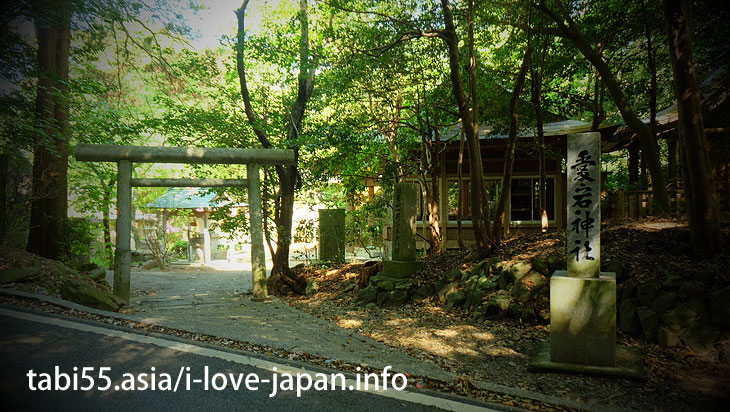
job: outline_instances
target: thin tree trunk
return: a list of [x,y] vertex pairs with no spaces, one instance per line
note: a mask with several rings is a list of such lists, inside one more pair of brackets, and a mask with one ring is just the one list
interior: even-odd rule
[[526,74],[530,66],[530,62],[533,49],[528,40],[528,44],[513,90],[510,102],[509,110],[510,114],[510,125],[508,146],[505,151],[503,177],[502,186],[496,211],[492,234],[493,232],[493,242],[496,247],[500,246],[503,234],[502,231],[502,223],[505,217],[506,207],[511,195],[511,186],[515,154],[515,148],[518,131],[518,116],[517,109],[520,95],[524,85]]
[[0,156],[0,247],[6,243],[8,217],[7,216],[7,185],[9,161],[9,154],[3,152]]
[[603,58],[586,40],[560,0],[555,1],[561,9],[561,17],[541,3],[537,7],[550,17],[558,26],[564,37],[571,39],[575,45],[584,56],[596,69],[602,78],[613,100],[627,125],[637,134],[652,180],[652,189],[654,200],[654,205],[657,212],[661,213],[669,211],[669,199],[664,176],[656,147],[656,143],[648,126],[642,122],[633,110],[621,87]]
[[[273,264],[272,271],[267,283],[269,291],[276,294],[286,294],[290,292],[304,295],[306,283],[304,277],[294,275],[289,266],[289,252],[291,241],[295,191],[300,184],[298,168],[298,146],[296,142],[299,136],[306,106],[314,87],[315,67],[309,56],[309,37],[307,4],[306,0],[300,0],[299,18],[301,34],[299,45],[299,66],[297,98],[288,111],[286,143],[288,148],[294,150],[296,163],[288,166],[278,165],[275,168],[279,181],[279,196],[277,200],[276,222],[277,226],[277,248],[272,258]],[[237,68],[245,114],[263,148],[274,147],[266,132],[259,124],[259,117],[253,109],[246,79],[244,55],[245,49],[245,12],[249,0],[244,0],[242,6],[236,12],[238,23],[237,54]]]
[[548,229],[548,219],[546,207],[546,199],[545,168],[546,164],[545,155],[546,148],[544,136],[544,125],[542,103],[542,87],[545,59],[547,52],[547,36],[542,45],[540,56],[540,61],[536,70],[532,70],[531,77],[531,87],[532,100],[535,110],[536,125],[539,150],[538,158],[539,168],[539,186],[538,190],[539,196],[539,207],[541,214],[541,231],[545,233]]
[[668,25],[668,35],[670,55],[674,74],[675,93],[677,98],[679,133],[686,164],[684,187],[686,196],[688,218],[694,252],[704,257],[712,257],[722,248],[722,241],[712,168],[706,142],[700,101],[692,56],[692,47],[690,23],[691,13],[691,3],[686,0],[664,0],[665,12]]
[[[483,209],[486,197],[484,190],[483,168],[478,133],[478,125],[473,122],[472,112],[465,95],[460,71],[458,41],[451,8],[449,0],[441,0],[445,24],[445,28],[442,32],[442,37],[448,49],[450,76],[453,94],[456,100],[469,153],[471,195],[472,221],[478,255],[483,258],[489,255],[489,231],[488,216],[483,215]],[[473,77],[472,82],[477,81]]]
[[465,243],[463,233],[463,226],[462,222],[463,216],[463,191],[465,183],[463,177],[463,164],[464,142],[463,132],[460,138],[458,161],[457,168],[458,188],[457,211],[457,238],[459,249],[465,249]]

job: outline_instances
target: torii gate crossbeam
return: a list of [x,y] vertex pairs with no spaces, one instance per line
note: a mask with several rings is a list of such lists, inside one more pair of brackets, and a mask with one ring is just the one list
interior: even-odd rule
[[[79,144],[76,148],[76,160],[84,161],[116,162],[118,166],[116,244],[113,292],[129,304],[131,261],[131,190],[132,186],[183,187],[207,187],[248,186],[249,192],[249,210],[251,241],[251,256],[253,292],[252,300],[262,301],[267,299],[265,259],[263,240],[263,221],[260,182],[260,165],[289,165],[295,163],[295,155],[292,150],[280,149],[203,148],[101,145]],[[157,163],[230,164],[247,164],[247,179],[132,179],[132,162]]]

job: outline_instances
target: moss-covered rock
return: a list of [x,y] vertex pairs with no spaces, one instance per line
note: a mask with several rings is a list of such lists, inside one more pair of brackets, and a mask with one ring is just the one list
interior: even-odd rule
[[24,267],[14,266],[0,272],[0,284],[4,284],[8,283],[28,281],[37,276],[42,272],[40,266],[30,266]]
[[358,295],[355,302],[362,305],[366,305],[372,302],[376,301],[378,294],[378,290],[374,285],[370,285],[361,290]]
[[63,284],[60,291],[63,298],[93,308],[111,311],[118,311],[124,304],[122,299],[113,294],[110,290],[104,289],[78,279],[69,278]]

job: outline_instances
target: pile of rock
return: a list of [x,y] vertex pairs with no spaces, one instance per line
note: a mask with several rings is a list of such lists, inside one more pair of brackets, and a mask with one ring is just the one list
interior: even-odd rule
[[411,298],[417,290],[417,286],[412,280],[407,277],[394,277],[385,275],[382,272],[374,276],[370,277],[368,285],[360,290],[355,301],[367,308],[378,306],[400,306]]
[[25,291],[55,296],[94,308],[112,311],[117,311],[125,304],[121,299],[114,295],[106,279],[106,269],[93,264],[82,265],[79,269],[72,268],[60,262],[49,260],[23,252],[23,259],[10,264],[0,265],[0,286]]
[[545,261],[541,259],[509,261],[500,261],[496,259],[486,259],[470,267],[466,265],[444,274],[436,281],[417,284],[413,280],[406,278],[395,278],[381,274],[372,277],[368,286],[360,290],[357,299],[358,303],[367,307],[400,305],[409,300],[437,299],[449,310],[462,310],[473,313],[473,317],[477,322],[493,316],[519,317],[526,321],[549,320],[548,311],[536,311],[532,301],[537,297],[546,300],[548,295],[547,285],[549,273],[557,269],[565,268],[565,261],[555,257]]
[[618,307],[618,326],[624,332],[633,336],[645,338],[648,342],[657,343],[664,347],[676,346],[682,343],[696,350],[711,349],[716,341],[730,338],[730,286],[717,280],[712,273],[696,272],[683,275],[670,275],[661,282],[650,282],[638,284],[630,280],[625,281],[620,287]]

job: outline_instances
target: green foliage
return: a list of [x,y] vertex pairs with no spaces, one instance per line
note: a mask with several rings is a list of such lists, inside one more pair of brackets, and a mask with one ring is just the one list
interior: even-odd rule
[[179,259],[184,259],[188,258],[188,242],[184,240],[180,239],[180,240],[175,241],[171,248],[171,255]]
[[62,251],[60,255],[63,261],[74,262],[77,257],[85,255],[92,256],[94,251],[98,251],[103,248],[96,247],[98,237],[100,233],[100,225],[87,218],[76,218],[72,219],[65,219],[63,229],[66,236],[63,243],[60,245]]
[[383,231],[387,222],[388,214],[388,198],[379,193],[371,200],[362,202],[346,214],[346,240],[353,245],[364,249],[369,252],[368,247],[373,246],[382,250],[383,246]]

